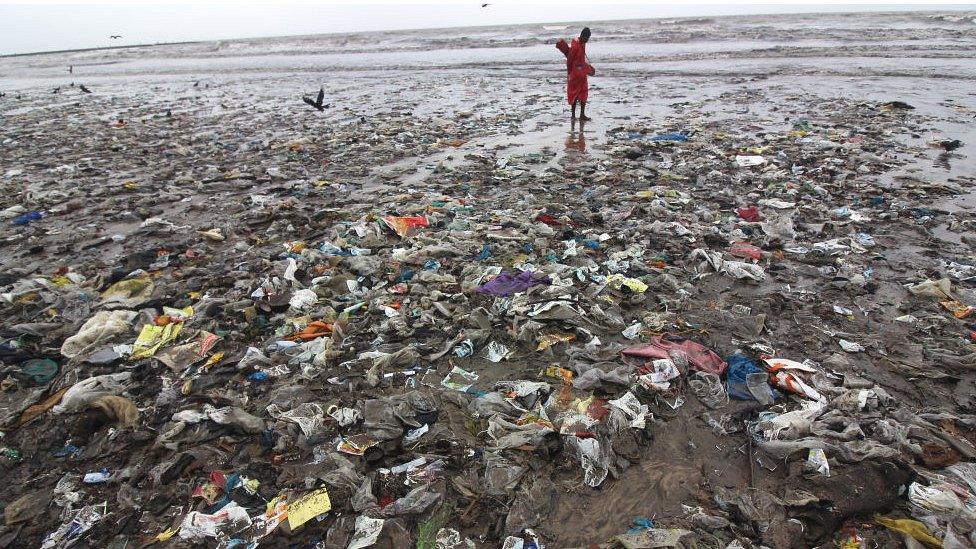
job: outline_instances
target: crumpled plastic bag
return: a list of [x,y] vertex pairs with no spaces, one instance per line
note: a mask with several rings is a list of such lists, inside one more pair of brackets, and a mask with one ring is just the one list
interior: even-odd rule
[[79,355],[86,350],[100,343],[110,340],[116,336],[131,331],[131,323],[138,313],[130,310],[115,310],[113,311],[100,311],[86,321],[76,334],[66,339],[61,346],[61,354],[66,357],[73,358]]
[[910,519],[896,519],[879,515],[874,517],[876,522],[894,531],[904,534],[913,538],[928,547],[934,549],[941,549],[943,545],[942,541],[932,535],[924,523]]
[[71,521],[63,524],[56,530],[45,537],[41,545],[41,549],[52,549],[56,547],[66,548],[70,546],[86,532],[106,515],[107,503],[102,503],[83,507],[75,513]]
[[609,400],[608,404],[613,407],[618,409],[624,413],[631,422],[630,427],[642,429],[646,426],[645,418],[649,411],[649,407],[639,401],[634,394],[629,391],[618,399]]
[[120,372],[113,374],[107,374],[81,380],[68,389],[63,396],[60,403],[52,408],[53,414],[75,413],[87,408],[91,403],[103,396],[117,395],[123,392],[126,387],[125,382],[129,381],[133,375],[129,372]]
[[487,494],[494,496],[500,496],[508,493],[515,488],[527,470],[527,468],[513,463],[503,457],[485,452],[484,457],[485,467],[484,478],[484,482]]
[[310,437],[323,431],[325,426],[325,413],[320,404],[309,402],[305,402],[290,410],[282,411],[278,405],[273,403],[267,406],[268,415],[276,419],[292,422],[298,425],[306,437]]
[[312,289],[302,289],[294,293],[289,300],[289,306],[296,311],[305,311],[311,309],[318,301],[318,296]]
[[766,279],[766,275],[762,267],[755,264],[737,261],[728,260],[722,259],[722,254],[718,252],[714,252],[699,248],[692,251],[690,255],[692,259],[698,258],[703,260],[703,265],[706,264],[712,267],[715,271],[727,274],[737,279],[743,279],[747,278],[760,283]]
[[399,237],[404,238],[413,234],[420,228],[424,228],[429,226],[429,222],[428,218],[424,216],[402,217],[387,215],[382,218],[382,222],[390,229],[394,231]]
[[777,387],[813,400],[819,401],[823,398],[821,394],[804,380],[800,375],[817,373],[817,369],[802,363],[787,359],[773,358],[763,359],[767,363],[771,383]]
[[949,300],[953,299],[951,292],[951,282],[949,278],[943,278],[935,281],[930,279],[914,284],[909,284],[905,286],[912,295],[934,297],[942,300]]
[[[632,367],[628,366],[617,366],[608,370],[604,370],[597,365],[592,365],[587,369],[579,372],[579,375],[572,380],[573,387],[582,390],[589,390],[604,383],[609,383],[619,385],[630,385],[632,381],[631,376]],[[575,365],[578,370],[582,369],[582,365]]]
[[241,507],[235,502],[231,502],[215,513],[209,514],[193,511],[187,514],[180,527],[179,537],[183,539],[194,539],[199,540],[207,537],[230,536],[251,526],[252,521],[245,508]]
[[355,522],[355,533],[347,548],[348,549],[363,549],[371,546],[377,542],[382,531],[385,520],[371,518],[364,516],[357,516]]
[[432,490],[431,484],[422,484],[388,505],[383,510],[383,515],[388,516],[411,515],[418,515],[423,513],[430,508],[440,500],[441,494]]
[[357,409],[345,407],[335,407],[328,411],[328,415],[335,419],[340,427],[347,427],[356,423],[363,418],[362,413]]
[[575,437],[570,437],[570,441],[575,440],[575,444],[578,450],[582,469],[584,472],[584,483],[592,487],[598,487],[606,478],[609,471],[611,457],[609,447],[605,447],[596,438],[588,438],[582,439]]
[[958,516],[964,516],[971,520],[976,520],[976,512],[962,501],[955,493],[948,489],[944,490],[931,486],[925,486],[914,481],[909,487],[909,500],[914,504],[946,519]]
[[647,549],[673,547],[678,545],[680,538],[691,533],[690,531],[679,529],[662,529],[653,528],[633,533],[628,533],[615,536],[613,540],[620,544],[626,549]]
[[750,167],[764,165],[767,161],[763,156],[755,155],[736,155],[735,160],[736,164],[740,167]]
[[216,423],[222,425],[228,425],[236,427],[247,433],[255,434],[265,430],[266,426],[264,420],[258,417],[248,413],[241,408],[228,406],[223,408],[207,410],[207,417]]
[[119,306],[130,309],[136,307],[150,299],[155,287],[150,275],[144,271],[139,271],[130,277],[117,282],[104,291],[99,306]]
[[441,528],[437,533],[435,541],[435,549],[476,549],[474,542],[467,538],[462,538],[460,532],[452,528]]

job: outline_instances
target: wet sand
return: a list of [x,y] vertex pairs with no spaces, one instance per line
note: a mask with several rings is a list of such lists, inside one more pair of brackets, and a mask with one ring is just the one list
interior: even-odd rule
[[[538,25],[230,41],[61,53],[0,58],[0,157],[0,204],[4,209],[38,193],[56,205],[58,192],[81,202],[49,222],[46,234],[24,235],[7,225],[0,232],[7,241],[0,269],[44,273],[67,261],[80,264],[109,263],[141,246],[138,226],[149,214],[198,228],[221,223],[222,209],[298,181],[342,184],[336,193],[368,204],[372,189],[395,187],[419,197],[427,187],[451,188],[454,177],[487,158],[496,167],[507,161],[537,178],[525,192],[534,208],[560,199],[547,194],[546,176],[581,170],[580,189],[615,162],[613,130],[638,125],[659,133],[695,124],[785,131],[800,117],[825,125],[845,123],[842,105],[899,100],[915,106],[911,124],[893,135],[901,161],[888,172],[863,176],[900,194],[907,181],[949,182],[969,190],[953,196],[918,195],[916,205],[947,213],[929,224],[876,233],[885,246],[872,263],[883,289],[860,302],[882,320],[865,319],[846,328],[867,337],[896,338],[904,335],[889,319],[902,313],[883,287],[926,278],[934,258],[973,261],[973,245],[962,240],[976,217],[976,162],[970,152],[976,144],[976,25],[972,16],[920,14],[848,14],[594,23],[588,57],[599,73],[590,82],[589,122],[581,135],[569,126],[562,57],[550,44],[581,26],[549,31]],[[677,412],[660,403],[654,411],[666,419],[637,464],[597,491],[578,484],[579,471],[573,464],[552,474],[561,489],[552,510],[553,520],[539,528],[556,547],[584,546],[624,531],[638,515],[657,521],[680,515],[682,504],[707,503],[714,486],[741,487],[751,482],[743,436],[719,436],[699,417],[708,410],[690,395]],[[919,409],[971,410],[974,379],[970,372],[951,387],[904,370],[888,380],[881,356],[864,363],[862,372]],[[822,333],[781,311],[771,314],[767,338],[797,356],[816,351],[828,354]],[[714,278],[699,281],[700,304],[772,306],[785,285],[731,290],[729,280]],[[162,190],[160,200],[127,201],[123,188],[127,181]],[[751,481],[771,491],[785,479],[785,466],[772,464]],[[293,199],[328,212],[332,198],[295,189]],[[320,114],[299,99],[323,87],[331,107]],[[734,349],[733,334],[719,333],[724,321],[714,321],[709,336],[714,347]],[[936,139],[959,139],[967,145],[950,156],[926,146]],[[817,280],[799,277],[791,288],[823,291]],[[707,325],[710,312],[696,309],[687,315]],[[475,209],[493,200],[482,193],[471,201]],[[91,212],[87,196],[95,196],[104,208]],[[748,413],[749,406],[738,402],[728,414]],[[483,534],[486,525],[473,524],[465,531]],[[35,244],[46,248],[41,256],[28,251]],[[99,244],[120,233],[126,240]],[[82,95],[76,85],[84,84],[94,92]],[[303,237],[301,225],[291,228],[295,237]],[[232,262],[233,252],[217,256]],[[862,199],[852,190],[851,204]]]

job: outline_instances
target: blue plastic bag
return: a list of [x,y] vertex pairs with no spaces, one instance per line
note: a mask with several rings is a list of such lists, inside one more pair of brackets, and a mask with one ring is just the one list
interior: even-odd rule
[[750,374],[759,373],[765,374],[765,371],[758,366],[751,359],[744,355],[737,353],[725,359],[728,365],[726,384],[726,388],[728,395],[732,398],[740,400],[757,400],[750,391],[747,384],[747,379]]
[[43,217],[43,213],[39,211],[32,211],[16,217],[11,221],[11,225],[18,226],[24,226],[28,225],[31,221],[35,221],[40,219]]

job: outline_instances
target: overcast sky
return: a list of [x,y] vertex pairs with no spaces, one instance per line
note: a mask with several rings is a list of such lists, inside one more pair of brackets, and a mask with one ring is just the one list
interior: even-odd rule
[[[490,0],[416,3],[379,3],[368,0],[351,2],[292,0],[273,2],[219,0],[210,2],[181,0],[134,2],[123,4],[96,4],[65,0],[60,3],[40,0],[29,3],[12,3],[8,0],[0,0],[0,54],[19,53],[133,44],[378,30],[570,21],[711,15],[837,11],[889,11],[947,9],[976,9],[973,5],[937,5],[875,4],[844,5],[835,0],[815,5],[798,3],[754,4],[715,3],[711,4],[680,4],[663,0],[645,0],[638,3],[603,5],[601,1],[562,0],[545,3],[508,0]],[[110,35],[122,35],[121,39],[110,39]],[[492,3],[483,9],[483,1]]]

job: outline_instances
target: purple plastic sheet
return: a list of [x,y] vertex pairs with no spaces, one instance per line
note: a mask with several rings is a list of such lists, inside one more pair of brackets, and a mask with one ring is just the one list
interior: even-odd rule
[[500,297],[510,296],[516,293],[524,291],[536,285],[551,284],[548,275],[540,274],[537,275],[528,271],[523,271],[516,275],[509,272],[503,272],[493,279],[478,288],[477,292]]

